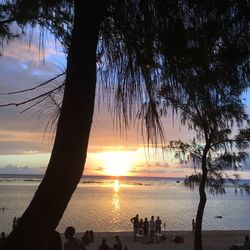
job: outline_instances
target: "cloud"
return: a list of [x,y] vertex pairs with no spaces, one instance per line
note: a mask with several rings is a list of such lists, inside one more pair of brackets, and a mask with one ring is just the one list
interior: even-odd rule
[[44,174],[46,169],[47,168],[41,167],[33,167],[23,166],[11,165],[8,165],[0,167],[0,174]]
[[0,129],[0,155],[28,154],[36,152],[39,153],[43,153],[50,152],[51,150],[52,145],[53,144],[49,143],[48,138],[44,138],[44,134],[43,133],[35,132],[31,133],[31,132],[16,130],[8,130]]
[[102,172],[106,169],[105,168],[100,166],[98,167],[92,170],[96,171],[101,172]]
[[[88,151],[89,155],[96,153],[100,153],[104,151],[132,151],[138,154],[138,163],[131,171],[132,174],[146,174],[150,173],[159,174],[167,173],[174,174],[182,174],[193,170],[192,164],[186,165],[171,159],[171,156],[166,155],[166,161],[159,162],[162,156],[160,148],[157,155],[151,153],[154,149],[145,143],[136,127],[126,130],[121,131],[117,128],[106,103],[99,103],[96,99],[96,103],[89,143]],[[47,49],[45,53],[45,64],[42,55],[39,56],[39,32],[35,30],[30,46],[29,45],[29,37],[24,37],[22,41],[18,41],[11,43],[5,47],[4,53],[0,61],[1,80],[0,85],[1,93],[19,90],[35,86],[62,71],[57,67],[65,64],[65,57],[60,48],[56,50],[52,37],[48,36]],[[9,107],[0,109],[0,156],[6,156],[5,162],[12,163],[17,161],[15,159],[7,156],[17,155],[36,154],[50,152],[52,145],[43,139],[43,126],[32,129],[36,120],[32,119],[34,113],[37,109],[20,114],[19,112],[24,108]],[[182,139],[183,141],[187,141],[193,138],[194,133],[181,125],[178,117],[172,118],[170,114],[163,121],[166,141]],[[39,91],[33,91],[35,92],[22,94],[1,96],[0,104],[8,102],[17,102],[34,96],[40,93]],[[105,168],[93,166],[93,162],[86,164],[85,170],[92,171],[102,172]],[[250,160],[244,166],[244,170],[250,170]],[[246,96],[246,100],[250,101],[249,92]],[[28,170],[32,164],[29,160]],[[149,150],[151,157],[147,156]],[[48,133],[48,138],[52,135]],[[25,166],[25,162],[20,163]],[[26,157],[24,161],[28,161]],[[148,164],[141,164],[147,162]]]
[[11,142],[0,142],[0,155],[24,155],[38,153],[46,153],[50,152],[50,147],[49,147],[46,145],[41,143],[36,143],[24,141],[13,141]]

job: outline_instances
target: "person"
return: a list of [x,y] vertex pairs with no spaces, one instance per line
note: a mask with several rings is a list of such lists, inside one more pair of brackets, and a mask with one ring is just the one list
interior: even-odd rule
[[60,233],[58,231],[54,230],[50,238],[47,250],[60,250],[64,249],[62,247],[62,241],[60,235]]
[[245,239],[243,245],[243,250],[250,250],[250,244],[249,237],[247,236],[245,236]]
[[68,227],[67,227],[64,233],[65,237],[67,240],[64,244],[64,250],[86,250],[86,248],[84,247],[79,239],[73,237],[75,233],[75,231],[74,227],[70,226]]
[[90,243],[90,232],[87,230],[84,234],[81,239],[83,245],[86,246]]
[[123,250],[122,243],[118,235],[116,235],[115,238],[116,242],[113,247],[114,250]]
[[138,213],[135,217],[131,218],[131,222],[133,223],[134,239],[135,241],[136,239],[136,234],[138,234],[139,226],[139,217]]
[[149,223],[148,218],[145,218],[144,222],[143,223],[143,228],[145,237],[146,236],[148,236],[149,228]]
[[1,240],[3,243],[6,239],[6,235],[5,232],[1,232]]
[[94,234],[93,230],[90,230],[89,233],[89,238],[90,242],[94,242]]
[[141,219],[139,220],[138,231],[140,235],[143,235],[143,226],[144,224],[143,219]]
[[150,236],[150,242],[154,242],[155,232],[156,224],[155,223],[154,216],[151,216],[151,220],[149,222]]
[[98,248],[98,250],[111,250],[110,246],[108,245],[105,238],[102,239],[102,243]]
[[19,216],[16,221],[16,225],[20,222],[21,218]]
[[156,233],[161,234],[161,227],[162,221],[161,221],[159,216],[157,216],[157,218],[155,222],[156,224]]
[[17,223],[17,219],[16,215],[13,219],[12,229],[14,230],[15,226],[16,228]]
[[4,232],[2,232],[0,238],[0,250],[1,248],[1,247],[6,239],[6,236]]
[[195,229],[196,224],[193,218],[192,220],[192,230],[196,230]]

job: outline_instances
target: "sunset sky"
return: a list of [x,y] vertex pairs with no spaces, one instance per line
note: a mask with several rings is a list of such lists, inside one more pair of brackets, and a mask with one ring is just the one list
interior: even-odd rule
[[[87,162],[85,168],[85,174],[101,175],[128,175],[151,176],[178,176],[182,177],[193,172],[192,167],[182,165],[175,160],[173,153],[168,153],[163,156],[161,149],[156,150],[145,145],[137,129],[133,128],[127,131],[127,135],[121,135],[120,131],[114,127],[112,117],[107,108],[107,104],[103,103],[100,106],[96,105],[89,145]],[[38,124],[36,109],[32,109],[26,112],[22,113],[23,107],[6,107],[0,109],[0,174],[5,173],[44,173],[49,159],[53,141],[53,131],[48,131],[44,134],[46,120]],[[24,38],[20,41],[10,43],[4,47],[3,55],[0,58],[0,93],[15,91],[33,87],[52,77],[61,72],[65,67],[65,55],[62,53],[59,45],[55,46],[54,41],[49,35],[46,45],[45,57],[39,53],[39,48],[38,35],[35,31],[30,46],[27,38]],[[187,140],[192,138],[192,132],[180,126],[169,117],[165,122],[166,140],[174,140],[178,139]],[[32,92],[13,96],[5,95],[0,95],[0,104],[24,100],[39,92]],[[245,178],[250,178],[249,165],[250,160],[241,174]],[[246,102],[249,111],[250,101],[246,93]]]

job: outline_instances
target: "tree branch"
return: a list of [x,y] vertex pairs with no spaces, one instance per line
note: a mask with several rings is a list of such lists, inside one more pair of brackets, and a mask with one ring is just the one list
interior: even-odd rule
[[[47,84],[51,82],[64,75],[65,75],[65,72],[64,72],[60,74],[59,74],[52,78],[42,83],[35,87],[22,90],[12,92],[4,93],[0,93],[0,95],[11,95],[15,94],[22,93],[30,91],[32,91]],[[1,108],[4,105],[0,105]],[[62,83],[61,87],[63,85]],[[13,103],[12,105],[14,105]]]
[[[47,97],[53,93],[55,91],[61,89],[64,84],[64,83],[59,86],[55,88],[40,95],[36,96],[35,97],[21,102],[13,103],[9,103],[1,105],[0,104],[0,108],[4,107],[13,106],[17,106],[15,107],[26,104],[41,98],[46,96]],[[38,101],[37,105],[39,103]]]

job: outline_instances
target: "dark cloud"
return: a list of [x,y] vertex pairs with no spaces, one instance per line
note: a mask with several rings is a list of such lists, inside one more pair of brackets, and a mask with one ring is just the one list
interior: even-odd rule
[[9,165],[5,165],[7,166],[0,167],[0,174],[44,174],[46,169],[47,168],[41,167],[35,167],[21,166]]
[[50,152],[51,149],[51,145],[43,144],[42,141],[33,142],[25,141],[0,141],[0,155],[20,155],[24,154],[28,152],[45,153]]

